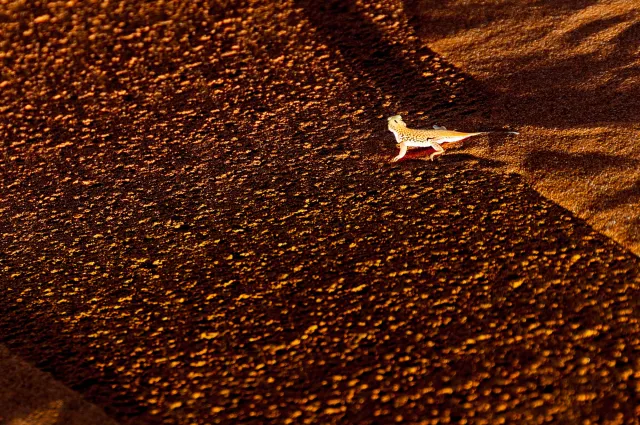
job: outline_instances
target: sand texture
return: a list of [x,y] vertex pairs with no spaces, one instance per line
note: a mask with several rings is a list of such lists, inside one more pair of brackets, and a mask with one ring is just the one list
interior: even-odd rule
[[[581,122],[575,107],[572,124],[553,123],[547,106],[538,110],[546,125],[533,123],[514,95],[494,93],[483,79],[434,51],[402,1],[309,0],[49,1],[0,1],[0,343],[78,393],[123,425],[352,424],[569,424],[634,423],[639,415],[637,390],[640,385],[640,258],[534,188],[536,174],[518,175],[513,149],[568,182],[563,190],[576,190],[589,173],[598,178],[634,163],[619,144],[604,157],[594,146],[582,153],[554,154],[560,130],[567,142],[598,133],[604,142],[615,132],[603,106],[598,123]],[[521,136],[498,134],[476,138],[432,162],[423,160],[428,151],[414,151],[399,163],[388,162],[398,152],[385,118],[400,113],[413,128],[441,125],[462,131],[517,129]],[[471,30],[475,7],[447,19]],[[615,115],[624,131],[631,132],[631,118],[622,107]],[[559,13],[576,13],[590,5],[573,2]]]
[[637,2],[625,0],[577,0],[560,2],[535,0],[457,1],[416,0],[403,2],[406,17],[422,41],[479,83],[484,94],[483,110],[489,113],[485,122],[517,127],[522,136],[504,143],[466,145],[468,152],[476,156],[504,162],[503,169],[520,173],[541,193],[574,212],[596,228],[640,255],[640,13]]

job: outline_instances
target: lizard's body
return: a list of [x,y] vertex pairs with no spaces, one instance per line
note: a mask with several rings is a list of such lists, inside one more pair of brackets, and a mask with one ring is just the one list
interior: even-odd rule
[[[405,155],[408,147],[432,147],[436,151],[429,156],[431,160],[443,154],[444,150],[441,145],[447,143],[451,143],[458,142],[467,138],[478,135],[486,134],[491,132],[480,132],[468,133],[448,130],[444,127],[434,126],[434,129],[411,129],[407,127],[399,114],[388,118],[388,129],[393,133],[400,148],[400,152],[391,162],[399,161]],[[519,134],[516,132],[508,132],[514,134]]]

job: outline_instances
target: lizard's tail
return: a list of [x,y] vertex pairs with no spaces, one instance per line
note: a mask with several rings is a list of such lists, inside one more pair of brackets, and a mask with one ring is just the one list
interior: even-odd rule
[[511,134],[518,135],[519,133],[520,132],[512,131],[508,131],[499,130],[495,131],[485,131],[487,132],[474,133],[474,135],[479,134],[483,134],[500,133]]

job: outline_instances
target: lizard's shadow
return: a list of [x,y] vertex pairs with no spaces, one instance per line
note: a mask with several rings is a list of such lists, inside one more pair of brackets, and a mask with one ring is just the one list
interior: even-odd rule
[[502,161],[489,159],[480,158],[470,154],[464,153],[448,153],[439,158],[441,160],[445,163],[451,163],[468,162],[472,161],[484,168],[498,168],[506,166],[506,163]]
[[[440,156],[433,161],[433,164],[440,164],[444,165],[451,164],[457,164],[465,162],[474,162],[484,168],[499,168],[504,166],[507,164],[502,161],[480,158],[467,153],[461,153],[451,152]],[[412,161],[410,162],[421,161],[431,162],[429,156],[436,151],[432,148],[418,148],[407,151],[407,154],[398,162]]]

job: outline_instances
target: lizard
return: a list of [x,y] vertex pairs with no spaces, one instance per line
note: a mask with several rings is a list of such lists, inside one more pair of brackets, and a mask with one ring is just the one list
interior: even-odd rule
[[[408,147],[431,147],[436,150],[429,157],[433,162],[434,158],[444,154],[444,149],[441,145],[445,143],[451,143],[461,141],[467,138],[474,136],[491,133],[491,131],[478,132],[468,133],[448,130],[444,127],[434,125],[432,129],[409,129],[400,115],[395,115],[388,118],[388,128],[394,135],[399,146],[400,150],[399,154],[390,161],[395,162],[405,156]],[[519,134],[518,132],[508,131],[505,133],[514,134]]]

